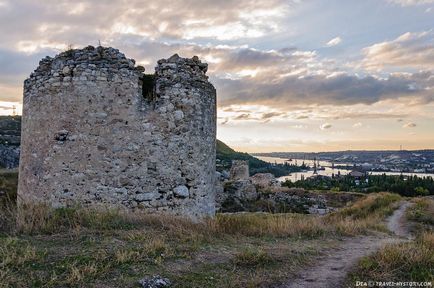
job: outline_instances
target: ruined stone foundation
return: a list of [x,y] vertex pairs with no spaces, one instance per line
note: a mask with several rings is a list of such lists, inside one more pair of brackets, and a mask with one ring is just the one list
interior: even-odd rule
[[189,59],[175,55],[166,60],[159,60],[154,75],[145,75],[143,67],[135,67],[135,60],[128,59],[115,48],[88,47],[83,49],[64,52],[54,58],[47,57],[42,60],[37,68],[25,82],[19,184],[18,192],[19,204],[44,202],[54,207],[62,207],[72,205],[122,207],[142,209],[153,212],[161,211],[193,218],[199,218],[214,214],[216,111],[216,92],[206,76],[207,64],[203,63],[196,57]]

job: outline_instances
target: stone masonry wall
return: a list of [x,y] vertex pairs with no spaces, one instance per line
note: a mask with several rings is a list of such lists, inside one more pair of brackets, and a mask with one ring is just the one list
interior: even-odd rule
[[83,49],[64,52],[53,58],[45,57],[38,67],[25,82],[20,167],[18,195],[20,204],[31,202],[48,202],[53,208],[78,204],[86,206],[109,206],[146,209],[150,211],[161,211],[197,218],[214,214],[215,152],[216,122],[216,92],[206,76],[207,64],[203,63],[196,57],[189,59],[175,55],[166,60],[159,60],[155,71],[153,93],[142,96],[143,67],[135,67],[135,60],[128,59],[116,49],[90,46]]

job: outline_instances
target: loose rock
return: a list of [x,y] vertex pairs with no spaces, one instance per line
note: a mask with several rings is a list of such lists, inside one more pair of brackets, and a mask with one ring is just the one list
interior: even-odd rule
[[159,288],[170,287],[171,285],[171,283],[169,279],[161,277],[162,276],[157,275],[150,278],[144,278],[140,280],[139,279],[139,284],[140,284],[142,288]]

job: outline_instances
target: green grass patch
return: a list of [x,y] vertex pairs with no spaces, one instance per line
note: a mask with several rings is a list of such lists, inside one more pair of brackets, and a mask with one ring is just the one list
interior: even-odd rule
[[234,264],[238,266],[249,267],[253,267],[270,265],[272,264],[274,259],[265,251],[261,249],[249,247],[246,247],[245,249],[235,255],[234,260]]
[[10,205],[16,202],[17,195],[18,177],[18,172],[15,170],[4,169],[0,169],[0,208],[3,208]]

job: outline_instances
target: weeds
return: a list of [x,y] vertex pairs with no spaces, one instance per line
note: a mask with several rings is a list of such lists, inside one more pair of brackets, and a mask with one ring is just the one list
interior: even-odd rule
[[66,283],[73,284],[82,282],[86,277],[90,277],[94,276],[98,273],[98,269],[96,263],[92,263],[86,264],[82,266],[77,266],[74,262],[69,268],[69,272],[66,279]]
[[415,204],[407,209],[406,213],[407,219],[415,222],[416,226],[415,232],[417,235],[414,241],[388,245],[379,251],[370,256],[364,257],[358,264],[355,270],[350,274],[349,278],[354,284],[354,281],[383,281],[387,278],[387,281],[434,281],[434,233],[432,233],[434,221],[434,200],[427,198],[415,199]]
[[6,170],[0,170],[0,232],[7,231],[11,230],[15,226],[15,222],[16,208],[15,206],[17,194],[18,172],[14,171]]
[[401,198],[398,194],[384,193],[378,193],[376,194],[370,194],[366,197],[358,201],[351,206],[343,209],[339,210],[339,212],[334,214],[340,217],[349,217],[352,219],[365,219],[370,217],[374,214],[376,216],[384,217],[392,214],[397,206],[398,202]]
[[414,205],[407,210],[407,218],[410,220],[424,224],[433,225],[434,225],[434,201],[433,199],[425,198],[421,198],[416,200],[415,201],[415,205]]
[[[246,236],[299,237],[315,238],[330,233],[341,235],[354,235],[367,232],[371,229],[382,230],[381,220],[392,212],[400,196],[388,193],[370,194],[352,206],[330,214],[324,217],[288,213],[284,214],[251,213],[233,214],[218,214],[215,219],[209,219],[201,223],[193,223],[186,219],[174,216],[145,214],[141,212],[129,212],[122,210],[103,210],[70,208],[50,209],[44,205],[37,205],[21,207],[17,224],[18,232],[29,234],[49,234],[84,229],[103,231],[124,230],[132,230],[144,227],[150,227],[164,231],[173,237],[185,242],[200,244],[206,242],[218,235]],[[133,239],[143,237],[139,234],[129,234]]]
[[[324,246],[326,241],[336,235],[353,235],[379,228],[381,217],[388,214],[399,197],[386,193],[369,195],[355,204],[358,209],[346,208],[323,217],[309,215],[252,213],[238,214],[219,214],[213,219],[208,219],[198,224],[183,218],[165,215],[152,215],[137,211],[84,209],[79,207],[51,209],[44,205],[24,206],[17,221],[18,230],[2,231],[16,236],[0,238],[0,282],[7,287],[57,287],[90,285],[105,278],[117,279],[115,286],[127,286],[138,277],[155,273],[166,273],[171,279],[189,287],[216,287],[230,285],[237,287],[249,287],[274,283],[279,277],[283,277],[318,253],[320,245]],[[278,253],[272,251],[277,242],[287,248],[288,241],[295,241],[301,237],[318,243],[314,252],[304,242],[299,251],[291,249],[278,249]],[[197,253],[211,257],[194,264]],[[188,265],[196,265],[191,271]],[[223,260],[213,261],[221,256]]]
[[291,214],[274,214],[256,213],[254,214],[249,214],[217,215],[215,224],[214,222],[216,231],[223,234],[251,236],[259,237],[263,236],[280,237],[290,237],[294,236],[299,237],[312,237],[324,235],[324,232],[330,228],[323,225],[324,224],[323,220],[317,217],[307,215]]
[[239,253],[236,254],[233,261],[235,265],[247,267],[249,267],[264,266],[272,263],[273,262],[273,258],[265,251],[261,249],[247,248],[244,249],[244,250]]
[[64,208],[52,209],[42,203],[38,205],[26,205],[20,208],[18,215],[17,226],[18,232],[30,234],[41,233],[50,234],[77,229],[84,228],[96,230],[126,230],[136,228],[144,224],[154,216],[149,216],[141,214],[128,213],[127,211],[112,209],[106,209],[102,210],[94,209],[68,208]]
[[352,272],[350,278],[354,281],[366,281],[367,279],[371,281],[397,281],[432,281],[434,278],[434,233],[424,233],[419,235],[416,241],[389,245],[377,252],[371,256],[365,257],[360,261],[356,270]]
[[295,237],[303,237],[314,238],[326,235],[341,235],[348,236],[367,233],[372,229],[383,231],[385,230],[382,219],[392,213],[397,203],[401,198],[399,195],[387,193],[370,194],[349,207],[332,213],[323,217],[318,217],[310,215],[290,214],[267,214],[263,213],[231,214],[225,214],[217,215],[215,229],[220,233],[251,236]]
[[0,254],[0,267],[3,268],[7,267],[11,265],[17,266],[21,266],[27,262],[39,259],[40,255],[37,254],[35,248],[26,241],[19,240],[18,238],[12,237],[8,237],[4,239],[1,239]]

